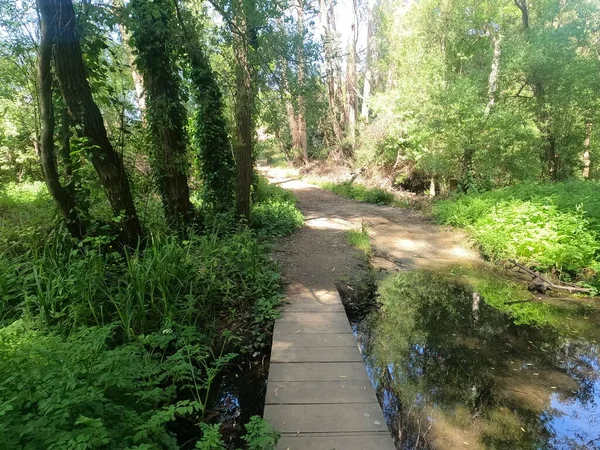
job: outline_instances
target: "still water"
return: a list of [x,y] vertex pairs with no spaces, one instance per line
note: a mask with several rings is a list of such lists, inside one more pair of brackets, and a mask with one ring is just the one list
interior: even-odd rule
[[514,319],[490,306],[467,285],[444,275],[427,272],[398,273],[384,281],[378,292],[381,308],[353,325],[373,383],[383,407],[388,425],[400,449],[600,449],[600,349],[593,335],[565,333],[555,326],[516,325]]

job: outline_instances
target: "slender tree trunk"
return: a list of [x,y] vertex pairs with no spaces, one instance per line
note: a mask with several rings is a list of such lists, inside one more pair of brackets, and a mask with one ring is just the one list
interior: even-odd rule
[[368,121],[369,115],[369,103],[371,91],[371,84],[372,72],[371,68],[372,50],[372,39],[373,27],[372,12],[371,8],[368,8],[367,13],[367,34],[365,66],[363,92],[361,108],[361,119]]
[[72,134],[71,129],[71,119],[69,113],[68,108],[65,104],[61,109],[60,137],[61,145],[61,155],[65,171],[65,178],[69,184],[72,184],[72,180],[74,172],[73,162],[71,155],[71,147],[70,142]]
[[120,217],[120,240],[125,245],[136,246],[142,236],[142,227],[137,215],[122,158],[114,149],[108,137],[101,113],[92,96],[91,89],[86,77],[86,71],[81,51],[79,39],[75,31],[76,19],[71,0],[40,0],[38,4],[43,20],[56,23],[54,57],[57,77],[64,98],[75,122],[81,126],[83,135],[88,139],[91,147],[90,159],[106,192],[114,214]]
[[[218,85],[208,57],[200,45],[201,41],[195,30],[196,26],[186,27],[186,20],[193,24],[194,18],[184,9],[179,8],[178,1],[173,1],[180,29],[184,32],[185,46],[189,59],[190,74],[192,91],[196,105],[194,120],[196,125],[194,139],[199,151],[198,159],[204,185],[203,199],[215,212],[228,212],[233,209],[235,177],[235,164],[225,118],[221,91]],[[212,4],[218,9],[218,2]]]
[[517,7],[521,12],[523,29],[528,31],[529,27],[529,13],[528,9],[527,0],[514,0],[514,2]]
[[[171,227],[179,229],[191,222],[194,216],[194,208],[191,202],[187,175],[188,171],[187,138],[185,130],[186,112],[182,97],[180,76],[174,68],[175,62],[170,51],[169,43],[175,39],[171,33],[175,26],[173,4],[168,0],[157,0],[150,6],[143,0],[133,0],[131,4],[133,14],[136,21],[135,26],[132,30],[137,49],[137,63],[143,73],[143,80],[148,102],[146,117],[153,140],[152,156],[150,160],[154,175],[157,181],[167,220]],[[159,8],[159,14],[153,8]]]
[[488,101],[484,113],[484,117],[487,119],[496,101],[496,94],[498,86],[498,78],[500,69],[501,43],[502,37],[499,33],[491,35],[493,46],[493,54],[491,67],[488,84]]
[[348,126],[348,138],[353,150],[356,143],[356,127],[357,105],[357,85],[356,66],[357,26],[357,0],[353,0],[352,4],[353,20],[351,27],[352,34],[351,32],[347,61],[347,94]]
[[302,153],[303,162],[305,164],[309,161],[308,152],[307,131],[306,120],[306,102],[304,92],[305,88],[304,83],[304,64],[305,60],[304,55],[304,7],[303,0],[298,0],[297,6],[298,24],[297,24],[299,44],[297,53],[298,65],[298,84],[300,92],[298,96],[298,110],[296,115],[298,139]]
[[320,9],[321,21],[323,25],[324,53],[327,87],[329,111],[329,116],[334,137],[336,142],[340,142],[343,138],[342,133],[342,128],[340,122],[338,91],[339,84],[336,80],[340,73],[339,66],[339,58],[335,25],[334,0],[320,0]]
[[[78,215],[75,199],[67,189],[62,186],[58,172],[54,152],[54,137],[55,119],[52,101],[52,78],[51,63],[55,29],[54,22],[46,16],[42,18],[40,34],[41,38],[38,53],[38,80],[40,111],[41,130],[39,152],[41,164],[46,184],[60,211],[66,220],[68,229],[74,237],[81,238],[85,235],[85,230]],[[43,0],[38,0],[38,9],[42,7]]]
[[253,124],[254,98],[252,78],[252,69],[248,53],[249,39],[247,17],[240,12],[236,20],[237,28],[242,32],[243,36],[234,35],[234,55],[236,63],[235,74],[236,86],[235,113],[237,138],[235,145],[236,167],[236,212],[240,216],[250,220],[250,196],[253,166],[252,158],[253,142]]
[[296,151],[301,149],[301,145],[298,127],[298,122],[295,110],[291,98],[291,92],[289,86],[287,71],[287,63],[283,57],[281,63],[282,73],[281,71],[282,94],[284,98],[287,119],[292,141],[292,149]]
[[590,150],[591,142],[592,126],[592,122],[586,122],[586,128],[584,144],[584,149],[582,157],[583,163],[583,168],[582,175],[584,179],[589,179],[590,173]]

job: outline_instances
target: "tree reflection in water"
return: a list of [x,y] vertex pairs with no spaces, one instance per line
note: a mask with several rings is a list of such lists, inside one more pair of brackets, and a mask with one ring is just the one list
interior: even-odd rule
[[600,358],[598,346],[584,337],[566,337],[554,328],[514,324],[508,316],[478,300],[469,286],[431,272],[412,272],[399,274],[384,281],[378,292],[383,307],[355,325],[371,378],[376,388],[390,427],[397,441],[398,448],[470,449],[487,448],[501,449],[600,448]]

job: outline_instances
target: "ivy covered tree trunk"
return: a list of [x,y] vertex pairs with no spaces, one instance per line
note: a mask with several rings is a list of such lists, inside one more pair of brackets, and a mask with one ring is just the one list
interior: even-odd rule
[[81,127],[81,133],[88,141],[91,149],[89,157],[107,194],[114,215],[120,217],[120,240],[123,245],[136,246],[142,236],[142,228],[134,204],[129,182],[122,158],[114,149],[108,138],[102,115],[92,96],[91,89],[86,77],[86,71],[76,30],[76,18],[71,0],[40,0],[38,4],[42,19],[48,23],[53,23],[55,35],[54,58],[57,76],[63,96],[75,123]]
[[175,58],[176,46],[182,45],[173,34],[176,27],[174,5],[171,0],[157,0],[150,2],[143,0],[132,0],[131,5],[133,19],[132,36],[137,52],[136,63],[142,74],[146,98],[146,119],[152,140],[152,152],[150,160],[154,175],[156,179],[168,223],[173,228],[178,229],[193,221],[194,209],[190,199],[188,180],[189,164],[187,150],[187,139],[185,130],[186,112],[181,93],[181,82]]
[[[55,119],[52,98],[52,85],[53,79],[51,67],[52,51],[55,26],[45,15],[41,22],[40,34],[41,38],[38,53],[38,82],[40,109],[41,130],[39,154],[45,181],[49,191],[56,203],[59,210],[66,220],[68,229],[74,237],[81,238],[85,235],[85,230],[77,211],[76,200],[72,194],[61,183],[56,163],[54,137]],[[40,3],[45,0],[38,0],[38,8]]]
[[[209,59],[200,45],[201,40],[195,31],[195,27],[189,13],[184,16],[186,11],[179,8],[178,3],[174,2],[179,25],[183,32],[184,46],[189,60],[192,95],[196,104],[194,121],[195,125],[193,140],[195,145],[198,149],[198,162],[203,182],[203,201],[216,212],[224,212],[231,211],[233,207],[236,170],[230,141],[227,131],[222,94],[211,66]],[[187,22],[191,22],[191,26],[186,26]]]

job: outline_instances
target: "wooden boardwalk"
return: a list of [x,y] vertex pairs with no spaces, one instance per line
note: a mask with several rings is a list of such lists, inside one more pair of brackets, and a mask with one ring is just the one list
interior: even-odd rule
[[392,439],[385,422],[337,290],[323,290],[305,289],[291,295],[281,317],[275,322],[273,342],[264,416],[282,435],[278,448],[284,450],[395,450]]

